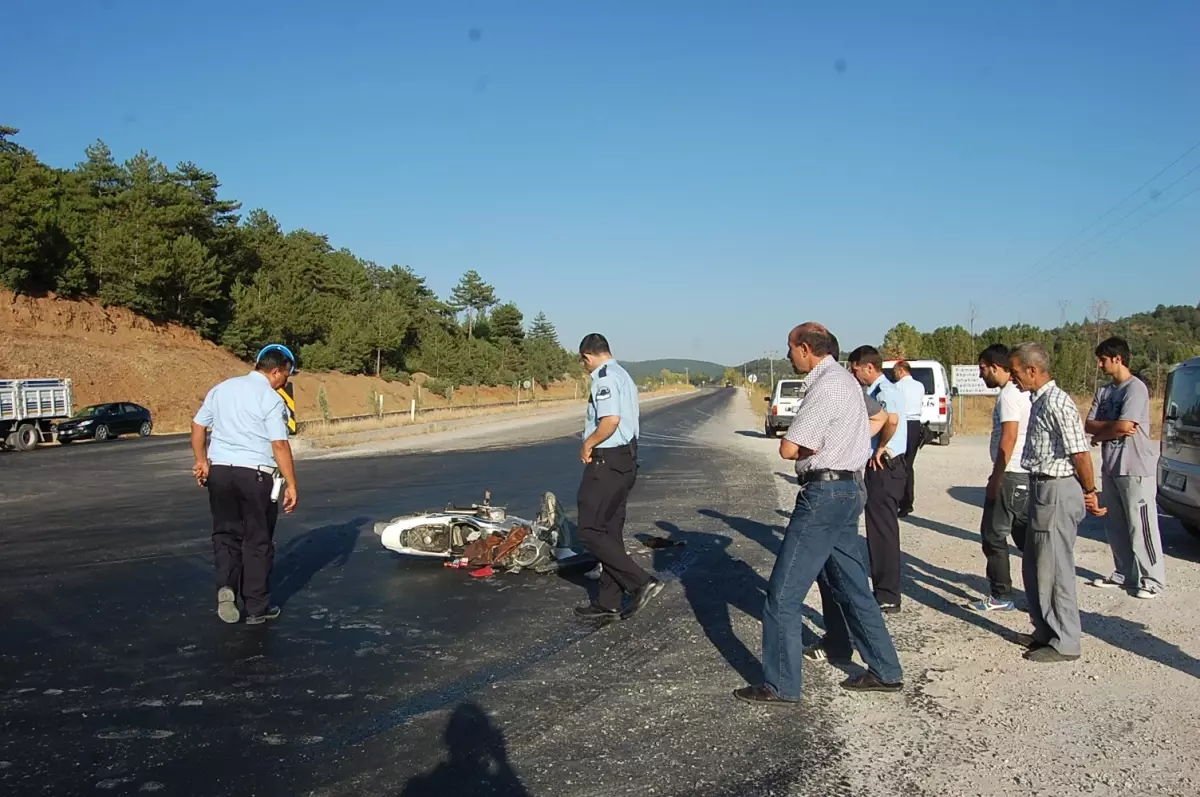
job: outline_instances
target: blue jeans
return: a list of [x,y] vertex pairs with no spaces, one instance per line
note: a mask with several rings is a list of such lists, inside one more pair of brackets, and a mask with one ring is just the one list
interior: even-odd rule
[[870,587],[857,521],[865,505],[865,493],[857,481],[828,481],[807,483],[800,491],[770,578],[763,616],[763,662],[766,685],[784,699],[797,700],[801,698],[803,650],[802,625],[804,599],[814,582],[820,577],[829,656],[849,658],[852,643],[871,671],[886,683],[902,680],[902,671],[896,651]]

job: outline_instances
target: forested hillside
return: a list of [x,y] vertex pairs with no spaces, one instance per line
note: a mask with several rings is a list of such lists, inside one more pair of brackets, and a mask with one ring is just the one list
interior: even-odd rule
[[1172,364],[1200,354],[1200,305],[1159,305],[1155,310],[1113,320],[1090,319],[1049,330],[1027,325],[989,328],[974,336],[961,326],[942,327],[923,333],[910,323],[900,323],[887,332],[882,344],[882,352],[889,357],[937,359],[945,365],[975,363],[979,352],[988,345],[999,343],[1011,346],[1023,341],[1039,341],[1052,353],[1052,365],[1056,379],[1065,389],[1077,394],[1087,394],[1105,377],[1097,372],[1094,350],[1099,341],[1111,335],[1121,336],[1129,342],[1132,354],[1132,367],[1157,395],[1160,391],[1167,371]]
[[639,383],[652,383],[689,382],[693,384],[720,379],[725,370],[725,366],[706,361],[683,359],[659,359],[639,361],[620,361],[634,380]]
[[259,208],[242,216],[240,202],[220,196],[218,176],[188,161],[169,168],[144,151],[120,163],[102,141],[86,148],[82,162],[69,169],[52,168],[15,140],[17,129],[0,126],[0,284],[19,294],[97,299],[103,306],[127,308],[158,322],[178,322],[245,359],[267,342],[284,342],[294,350],[306,370],[328,369],[406,381],[409,372],[423,371],[435,379],[425,387],[441,393],[463,385],[510,385],[529,379],[543,387],[564,375],[582,375],[576,358],[560,346],[553,324],[540,312],[527,327],[523,310],[507,302],[475,271],[466,272],[448,298],[440,298],[407,266],[375,264],[331,243],[320,233],[301,229],[286,232],[268,212]]

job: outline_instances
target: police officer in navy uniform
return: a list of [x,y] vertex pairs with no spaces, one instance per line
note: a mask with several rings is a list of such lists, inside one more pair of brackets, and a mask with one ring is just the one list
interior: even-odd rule
[[[294,372],[295,356],[283,345],[273,344],[260,351],[253,372],[225,380],[211,389],[193,420],[191,438],[195,461],[193,473],[199,484],[207,487],[213,522],[212,537],[218,594],[217,616],[227,623],[237,623],[241,616],[236,600],[241,595],[247,624],[259,624],[279,616],[280,608],[269,603],[269,581],[274,559],[274,532],[280,503],[287,514],[294,510],[298,499],[293,460],[288,437],[288,408],[279,392]],[[206,431],[211,428],[211,443],[206,441]]]
[[[578,494],[579,540],[602,564],[597,600],[574,611],[581,616],[606,619],[620,614],[623,619],[637,612],[662,590],[664,584],[635,563],[625,550],[623,535],[627,498],[636,480],[639,415],[637,386],[627,372],[613,357],[604,335],[593,333],[584,337],[579,346],[580,358],[592,377],[580,457],[585,466]],[[630,605],[622,614],[621,603],[624,591],[632,594]]]

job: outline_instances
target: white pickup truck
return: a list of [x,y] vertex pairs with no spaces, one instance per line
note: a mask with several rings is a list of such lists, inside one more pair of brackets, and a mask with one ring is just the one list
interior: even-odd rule
[[69,418],[72,414],[72,392],[70,379],[0,379],[0,449],[31,450],[41,442],[54,441],[53,422]]
[[763,397],[769,404],[765,422],[764,433],[766,437],[776,437],[785,433],[798,411],[807,388],[805,380],[797,377],[777,380],[772,395]]

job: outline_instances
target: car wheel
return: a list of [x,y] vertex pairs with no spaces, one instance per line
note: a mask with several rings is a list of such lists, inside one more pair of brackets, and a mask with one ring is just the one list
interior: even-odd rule
[[139,436],[146,437],[150,435],[152,430],[152,425],[150,421],[145,421],[141,426],[139,430]]
[[31,424],[24,424],[19,427],[14,434],[10,436],[10,441],[15,448],[20,451],[28,451],[36,448],[40,436],[36,427]]
[[773,430],[769,424],[764,426],[764,437],[770,438],[774,434]]
[[103,425],[96,426],[96,428],[93,435],[95,440],[100,441],[108,440],[110,436],[107,426]]
[[72,439],[59,439],[58,442],[61,445],[67,445],[74,441],[70,440]]

